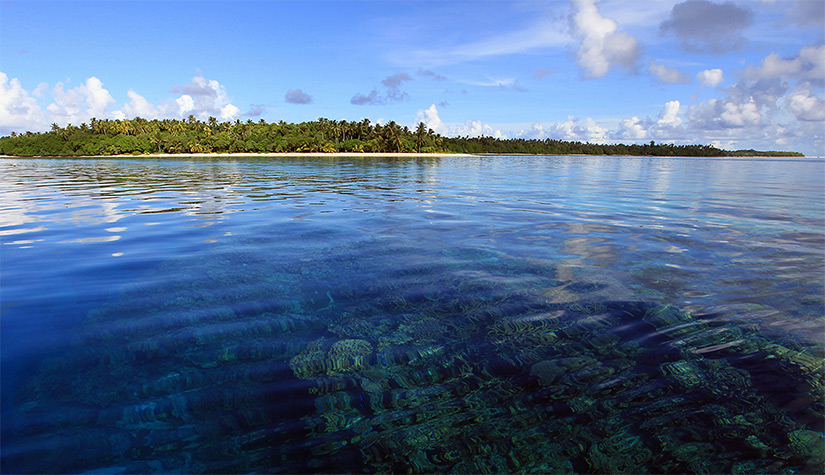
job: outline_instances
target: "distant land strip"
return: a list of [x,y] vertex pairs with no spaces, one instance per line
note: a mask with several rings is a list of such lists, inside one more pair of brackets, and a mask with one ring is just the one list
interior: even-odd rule
[[60,126],[53,123],[49,132],[29,132],[0,137],[0,155],[17,157],[128,156],[210,155],[225,154],[257,156],[272,155],[336,154],[341,155],[380,154],[387,155],[410,154],[421,155],[444,154],[601,155],[702,157],[749,156],[805,157],[799,152],[745,150],[727,151],[708,145],[680,145],[650,142],[643,144],[599,144],[551,139],[497,138],[488,136],[472,137],[445,137],[436,133],[422,122],[414,130],[391,121],[385,124],[371,123],[367,118],[360,121],[333,120],[322,118],[309,122],[298,123],[254,121],[219,122],[214,116],[204,122],[190,115],[186,120],[162,119],[91,119],[89,124]]

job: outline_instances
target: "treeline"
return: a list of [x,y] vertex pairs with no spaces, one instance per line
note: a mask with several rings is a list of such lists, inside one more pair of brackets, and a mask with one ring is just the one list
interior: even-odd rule
[[361,121],[338,121],[321,118],[315,121],[295,124],[283,122],[268,123],[262,119],[258,122],[249,121],[219,122],[214,116],[203,122],[190,115],[187,120],[147,120],[138,117],[130,120],[91,119],[90,124],[60,126],[53,124],[49,132],[17,134],[0,139],[0,154],[20,156],[73,156],[168,153],[178,154],[197,153],[346,152],[430,152],[443,151],[441,144],[442,138],[421,123],[414,132],[391,121],[385,125],[371,123],[367,118]]
[[593,155],[656,156],[709,157],[726,156],[726,151],[707,145],[687,145],[657,144],[652,141],[646,144],[597,144],[575,141],[564,141],[552,139],[539,140],[533,139],[498,139],[490,137],[459,137],[459,138],[444,138],[445,147],[454,152],[467,153],[497,153],[555,155],[572,155],[576,154]]
[[491,137],[443,137],[421,122],[414,130],[391,121],[382,125],[364,119],[360,121],[332,120],[321,118],[311,122],[298,123],[251,121],[220,122],[212,116],[206,122],[190,116],[185,120],[147,120],[138,117],[130,120],[91,119],[89,124],[60,126],[53,124],[50,131],[40,133],[28,132],[0,138],[0,154],[18,156],[75,156],[170,153],[176,154],[201,153],[368,152],[475,153],[557,155],[578,154],[601,155],[695,156],[758,155],[802,155],[788,152],[759,152],[753,151],[727,152],[708,145],[638,144],[597,144],[546,139],[499,139]]

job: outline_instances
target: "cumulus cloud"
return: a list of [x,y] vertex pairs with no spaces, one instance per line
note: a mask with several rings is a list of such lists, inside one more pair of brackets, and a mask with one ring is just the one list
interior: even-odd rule
[[92,116],[104,116],[109,105],[116,101],[103,86],[102,82],[97,77],[89,77],[84,86],[81,86],[81,90],[88,106],[86,113]]
[[820,82],[825,81],[825,45],[809,46],[801,48],[797,55],[791,58],[781,58],[777,53],[771,53],[764,58],[758,67],[749,66],[745,71],[744,76],[749,79],[777,78],[814,80]]
[[704,0],[688,0],[673,6],[669,19],[660,24],[660,34],[666,34],[673,33],[681,40],[683,48],[688,51],[720,54],[741,48],[746,41],[741,32],[752,24],[753,15],[750,10],[736,6],[732,3],[717,4]]
[[217,81],[196,77],[189,83],[169,89],[179,95],[154,104],[131,88],[126,94],[127,99],[119,109],[112,110],[116,101],[98,78],[93,76],[80,85],[70,88],[60,81],[50,88],[47,83],[39,83],[31,93],[27,92],[16,78],[11,79],[0,71],[0,134],[8,134],[13,131],[44,131],[52,122],[64,126],[70,123],[77,124],[88,122],[91,118],[130,119],[139,116],[148,119],[181,118],[193,115],[202,120],[214,115],[223,120],[232,120],[241,114],[240,109],[230,102],[225,90]]
[[122,111],[124,118],[132,118],[137,117],[150,118],[158,116],[157,108],[142,96],[130,88],[127,94],[129,100],[124,105]]
[[737,103],[727,97],[726,99],[711,99],[691,106],[689,110],[689,118],[693,127],[703,129],[741,128],[748,126],[757,126],[761,123],[762,117],[758,107],[754,102]]
[[647,131],[639,118],[635,116],[631,118],[621,120],[619,126],[619,130],[615,137],[621,139],[637,140],[647,138]]
[[664,127],[679,127],[682,123],[682,119],[678,117],[681,104],[677,99],[666,103],[665,104],[657,122],[657,125]]
[[723,70],[716,68],[710,69],[701,71],[697,74],[697,78],[700,83],[705,86],[714,87],[722,82],[724,79]]
[[48,83],[44,82],[42,82],[38,84],[38,85],[32,92],[32,96],[37,97],[41,97],[45,96],[48,92],[48,87],[49,89]]
[[0,134],[7,135],[12,131],[43,130],[48,124],[45,116],[36,99],[25,90],[17,78],[9,79],[5,73],[0,72]]
[[201,76],[196,76],[188,83],[182,86],[174,86],[170,91],[174,93],[183,93],[177,98],[167,101],[158,107],[159,114],[164,117],[173,118],[181,118],[192,115],[204,121],[211,116],[215,116],[223,120],[231,120],[236,118],[240,112],[239,108],[231,103],[224,87],[217,80],[208,80]]
[[310,104],[313,100],[311,96],[300,89],[294,89],[286,91],[288,92],[285,95],[285,102],[292,104]]
[[97,77],[89,77],[84,84],[67,90],[62,82],[58,82],[52,90],[54,102],[47,106],[47,110],[57,123],[63,124],[84,122],[92,117],[108,117],[108,106],[115,101]]
[[490,125],[486,124],[479,120],[467,120],[465,123],[454,126],[450,132],[451,135],[475,137],[480,136],[488,136],[498,138],[507,138],[500,130],[494,130]]
[[441,135],[448,135],[449,131],[447,126],[441,119],[434,103],[428,108],[424,110],[419,110],[416,117],[416,123],[419,123],[423,122],[428,128]]
[[677,100],[673,100],[665,103],[662,108],[656,119],[645,118],[642,122],[645,126],[648,139],[654,139],[658,141],[674,141],[685,140],[686,136],[686,130],[684,126],[684,120],[680,117],[681,107],[681,102]]
[[552,139],[570,141],[584,141],[594,143],[606,143],[609,133],[608,129],[598,124],[591,118],[586,118],[583,122],[573,116],[568,116],[567,120],[553,122],[546,125],[538,122],[532,124],[530,130],[521,130],[518,134],[519,137],[530,139]]
[[581,40],[577,53],[577,60],[579,65],[583,70],[584,76],[588,78],[596,78],[604,76],[615,65],[631,68],[635,67],[641,53],[641,49],[636,39],[626,33],[618,31],[618,22],[602,16],[596,5],[596,0],[572,0],[575,11],[571,18],[571,22],[574,34]]
[[238,107],[230,103],[226,105],[220,109],[220,118],[224,120],[228,120],[233,119],[237,117],[241,111]]
[[507,138],[500,130],[495,129],[479,120],[468,120],[461,124],[447,125],[440,117],[435,103],[428,108],[424,110],[419,110],[416,117],[416,123],[422,122],[430,129],[439,134],[447,136],[489,136],[499,138]]
[[788,101],[788,106],[798,120],[807,121],[825,121],[825,102],[818,97],[811,93],[811,91],[803,87],[801,87],[789,94]]
[[651,58],[649,65],[648,71],[663,82],[673,84],[682,84],[690,82],[689,76],[673,68],[671,68],[663,64],[658,64],[653,60]]
[[354,105],[382,105],[391,102],[398,102],[409,98],[409,95],[400,89],[403,83],[412,80],[411,76],[405,72],[401,72],[390,76],[382,80],[382,84],[386,89],[383,95],[378,92],[375,88],[367,95],[357,93],[351,98],[350,103]]

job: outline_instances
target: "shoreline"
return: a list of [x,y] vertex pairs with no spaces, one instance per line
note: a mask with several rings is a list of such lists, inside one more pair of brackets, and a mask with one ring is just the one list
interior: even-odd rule
[[367,152],[284,152],[278,153],[274,152],[254,153],[243,152],[229,153],[213,153],[162,153],[144,154],[90,155],[64,156],[28,156],[0,155],[0,158],[162,158],[191,157],[202,158],[211,157],[266,158],[289,157],[400,157],[406,158],[427,157],[440,157],[445,156],[466,157],[481,156],[485,154],[447,153],[411,153]]
[[741,155],[713,156],[704,157],[694,156],[632,155],[594,155],[577,153],[552,155],[523,153],[454,153],[450,152],[436,153],[427,153],[405,152],[400,153],[382,152],[275,152],[250,153],[246,152],[223,153],[208,152],[210,153],[163,153],[141,154],[93,155],[82,155],[68,156],[46,155],[22,156],[0,154],[0,158],[11,158],[24,159],[37,158],[41,159],[58,158],[88,159],[109,158],[209,158],[218,157],[241,158],[283,158],[316,157],[339,158],[343,157],[366,158],[392,158],[463,157],[520,156],[524,157],[535,156],[580,157],[595,157],[658,158],[686,158],[699,159],[706,158],[725,159],[736,158],[769,159],[773,158],[786,159],[808,159],[821,160],[825,157],[815,156],[804,156],[776,155],[763,156]]

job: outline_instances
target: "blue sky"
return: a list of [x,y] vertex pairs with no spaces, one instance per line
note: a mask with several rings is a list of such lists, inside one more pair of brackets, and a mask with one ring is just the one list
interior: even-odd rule
[[0,2],[0,135],[101,118],[208,118],[297,122],[324,117],[331,119],[394,121],[412,127],[421,120],[441,134],[564,139],[601,143],[664,142],[712,144],[722,147],[801,151],[807,155],[825,155],[825,0],[707,0],[385,1],[23,1]]

